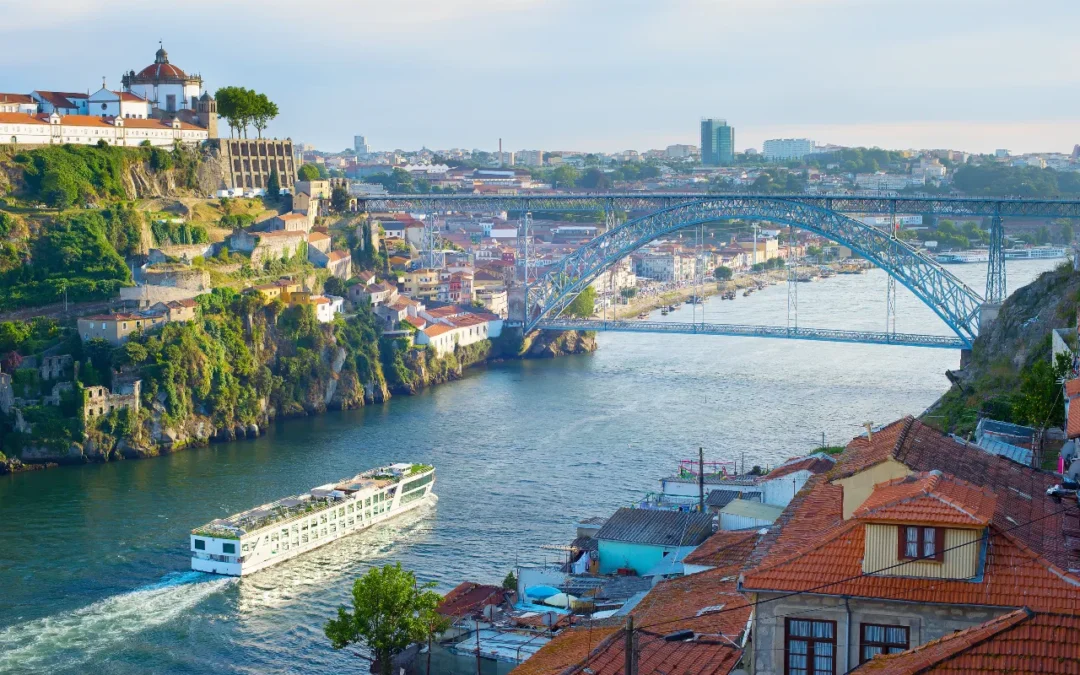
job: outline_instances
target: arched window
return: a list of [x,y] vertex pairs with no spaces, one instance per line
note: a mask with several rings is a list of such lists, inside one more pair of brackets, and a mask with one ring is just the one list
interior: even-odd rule
[[12,136],[11,138],[11,142],[12,144],[16,144],[17,142],[17,138],[16,136]]

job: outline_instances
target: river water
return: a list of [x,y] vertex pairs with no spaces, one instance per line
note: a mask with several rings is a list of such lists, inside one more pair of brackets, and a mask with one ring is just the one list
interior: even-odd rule
[[[638,499],[703,445],[708,458],[767,465],[806,452],[822,442],[842,444],[860,432],[863,421],[882,423],[923,410],[948,388],[944,370],[959,366],[958,351],[759,339],[666,335],[601,334],[597,353],[546,361],[514,362],[473,370],[463,380],[382,405],[279,423],[263,437],[152,459],[33,472],[0,480],[0,672],[99,673],[328,673],[360,669],[356,657],[330,649],[321,627],[346,598],[351,580],[373,565],[398,562],[445,591],[463,579],[497,583],[516,562],[543,562],[542,544],[568,542],[576,517],[607,514]],[[189,572],[188,533],[193,526],[383,463],[401,460],[436,464],[438,504],[239,581]],[[874,269],[864,275],[841,276],[799,285],[799,326],[884,329],[886,275]],[[712,297],[705,306],[706,321],[785,324],[788,289],[782,284],[731,302]],[[897,331],[949,334],[947,327],[906,289],[898,288]],[[1010,290],[1061,261],[1009,261]],[[984,288],[985,265],[952,266],[951,270],[977,290]],[[683,305],[671,320],[700,319],[701,309]]]

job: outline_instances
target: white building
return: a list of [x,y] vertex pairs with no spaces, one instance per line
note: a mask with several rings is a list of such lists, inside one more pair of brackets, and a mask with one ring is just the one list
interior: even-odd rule
[[544,162],[544,152],[540,150],[522,150],[515,153],[514,160],[514,165],[535,166],[542,166]]
[[30,95],[37,104],[36,112],[45,113],[57,113],[61,115],[88,115],[88,94],[63,92],[43,91],[35,90]]
[[104,86],[96,92],[88,97],[88,113],[97,117],[115,117],[139,119],[146,119],[151,117],[150,103],[136,94],[129,92],[119,92],[111,91]]
[[38,108],[38,104],[31,96],[22,94],[0,93],[0,113],[15,113],[32,114],[37,112]]
[[634,258],[636,275],[659,281],[685,281],[695,279],[696,261],[693,256],[685,256],[678,253],[654,253],[643,253]]
[[669,159],[686,159],[698,154],[698,150],[697,146],[682,144],[668,145],[664,152],[664,156]]
[[361,135],[354,135],[354,151],[359,155],[365,155],[369,153],[369,148],[365,136]]
[[176,141],[185,144],[196,144],[207,140],[209,136],[207,129],[175,119],[171,120],[110,118],[81,115],[70,115],[62,116],[56,113],[49,114],[29,115],[21,113],[0,113],[0,142],[18,145],[32,145],[71,144],[94,145],[102,141],[111,145],[130,147],[139,146],[146,140],[153,146],[172,147]]
[[812,139],[773,139],[764,141],[763,154],[766,160],[773,161],[800,160],[815,151],[815,145]]
[[857,174],[855,178],[855,186],[861,189],[880,191],[895,191],[914,186],[921,186],[925,184],[925,178],[921,176],[915,176],[904,174],[889,174],[880,172],[872,174]]
[[340,296],[329,295],[325,296],[315,296],[310,299],[314,305],[317,320],[321,323],[330,323],[334,320],[334,316],[342,311],[344,306],[344,298]]

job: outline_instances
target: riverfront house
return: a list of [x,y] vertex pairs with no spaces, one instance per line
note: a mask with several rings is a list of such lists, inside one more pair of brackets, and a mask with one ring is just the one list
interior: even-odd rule
[[621,508],[609,518],[595,536],[598,543],[600,574],[612,574],[622,571],[630,571],[641,576],[683,548],[694,548],[713,533],[713,517],[709,514],[642,509]]

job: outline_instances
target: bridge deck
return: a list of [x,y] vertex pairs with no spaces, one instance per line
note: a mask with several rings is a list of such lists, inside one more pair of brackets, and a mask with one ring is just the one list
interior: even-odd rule
[[816,328],[789,328],[785,326],[759,326],[735,324],[695,323],[655,321],[568,319],[543,320],[536,327],[541,330],[565,330],[653,333],[663,333],[796,339],[849,343],[878,344],[933,348],[961,349],[970,348],[970,344],[959,337],[921,334],[857,331]]

